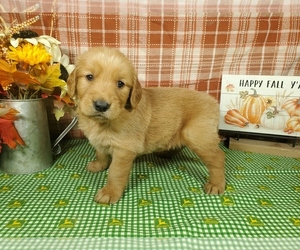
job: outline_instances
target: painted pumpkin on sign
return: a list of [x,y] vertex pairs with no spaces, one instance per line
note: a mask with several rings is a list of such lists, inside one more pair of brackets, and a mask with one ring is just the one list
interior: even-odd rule
[[226,123],[229,124],[234,125],[240,127],[244,127],[248,125],[249,123],[248,119],[247,119],[241,115],[239,111],[236,109],[230,109],[226,114],[224,118]]
[[255,89],[251,88],[254,92],[252,95],[249,95],[245,97],[242,105],[240,109],[240,111],[241,115],[248,119],[250,123],[254,124],[258,124],[260,123],[260,119],[263,113],[266,109],[267,105],[265,98],[257,94],[257,92]]
[[286,124],[290,117],[286,110],[279,110],[274,106],[272,106],[263,112],[263,113],[260,120],[261,122],[261,126],[270,129],[278,130],[282,130],[285,128]]
[[286,129],[285,127],[284,132],[286,132],[290,134],[291,133],[296,132],[300,132],[300,117],[298,116],[293,116],[287,121],[286,125]]
[[290,115],[291,116],[300,116],[300,97],[298,98],[293,98],[288,100],[283,104],[282,108],[287,110],[287,111]]

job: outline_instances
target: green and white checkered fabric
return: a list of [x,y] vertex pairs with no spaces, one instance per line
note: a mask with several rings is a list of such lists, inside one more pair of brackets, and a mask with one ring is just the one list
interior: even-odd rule
[[[0,172],[0,249],[63,249],[56,245],[67,243],[69,250],[86,244],[106,247],[106,249],[141,249],[176,249],[215,249],[220,246],[224,249],[244,249],[240,246],[248,246],[248,249],[300,249],[300,159],[243,152],[226,149],[221,145],[226,154],[226,172],[227,186],[225,194],[221,196],[212,196],[204,194],[203,187],[207,178],[207,170],[200,160],[186,148],[172,159],[163,159],[151,154],[139,157],[135,161],[128,186],[123,197],[117,204],[109,206],[96,204],[93,200],[96,191],[106,183],[107,171],[95,174],[86,171],[84,166],[95,157],[93,149],[86,140],[71,140],[64,142],[62,155],[57,158],[53,166],[42,172],[26,175],[10,175]],[[26,240],[20,245],[20,239]],[[90,249],[86,246],[79,249]],[[18,245],[12,248],[13,243]]]

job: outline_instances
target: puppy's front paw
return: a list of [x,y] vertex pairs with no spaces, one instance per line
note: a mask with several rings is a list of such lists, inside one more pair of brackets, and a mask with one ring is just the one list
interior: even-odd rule
[[103,171],[108,167],[107,165],[100,162],[96,160],[97,161],[92,161],[88,164],[86,168],[88,171],[96,173],[97,172]]
[[122,195],[122,192],[115,190],[112,189],[107,186],[106,186],[99,190],[98,191],[94,199],[96,203],[110,204],[114,204],[118,202]]
[[216,185],[209,182],[205,185],[204,189],[205,191],[205,193],[215,195],[219,195],[224,193],[225,189],[225,184],[220,184]]

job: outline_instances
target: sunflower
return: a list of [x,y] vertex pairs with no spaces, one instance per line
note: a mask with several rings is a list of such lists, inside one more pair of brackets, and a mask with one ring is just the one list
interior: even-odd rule
[[11,60],[17,62],[22,62],[32,66],[40,64],[45,64],[51,61],[51,56],[44,47],[40,44],[34,45],[30,43],[25,43],[15,48],[12,46],[9,47],[10,51],[8,51],[7,58]]

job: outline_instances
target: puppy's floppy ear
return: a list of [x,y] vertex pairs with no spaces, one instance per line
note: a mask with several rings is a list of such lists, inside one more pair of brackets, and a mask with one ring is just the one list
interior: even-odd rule
[[132,89],[131,88],[129,99],[127,105],[127,106],[129,109],[136,108],[136,107],[140,101],[142,96],[142,88],[140,82],[139,82],[137,77],[135,77]]
[[69,95],[73,98],[75,96],[76,90],[77,80],[76,71],[76,67],[69,76],[67,80],[67,84],[68,90]]

